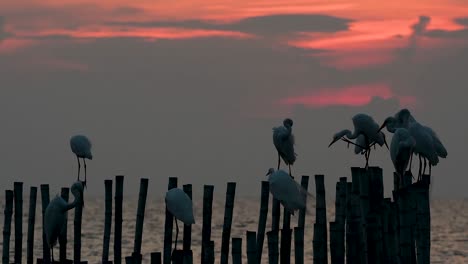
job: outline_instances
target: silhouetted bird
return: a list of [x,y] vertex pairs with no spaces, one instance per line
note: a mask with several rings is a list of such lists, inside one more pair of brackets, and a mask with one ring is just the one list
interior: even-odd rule
[[390,147],[391,160],[392,160],[395,170],[399,176],[400,180],[400,183],[402,183],[404,173],[410,161],[416,143],[414,139],[410,134],[408,130],[404,128],[398,128],[395,132],[392,139]]
[[86,136],[80,135],[74,135],[70,140],[70,145],[73,153],[76,155],[78,164],[78,173],[77,180],[79,180],[80,174],[80,170],[81,166],[80,162],[80,158],[82,158],[84,165],[85,175],[84,186],[86,186],[87,171],[86,170],[86,159],[92,160],[93,156],[92,157],[91,149],[92,145],[90,141]]
[[188,195],[182,190],[178,188],[174,188],[169,190],[166,194],[165,199],[166,206],[169,212],[174,216],[176,224],[176,236],[174,250],[176,250],[177,246],[177,241],[179,230],[178,226],[177,221],[178,220],[182,221],[185,225],[190,225],[195,223],[193,212],[193,208],[192,201]]
[[278,200],[284,207],[288,211],[293,215],[295,210],[305,209],[307,196],[308,195],[307,191],[284,171],[282,170],[277,170],[270,168],[267,173],[270,189],[270,191],[274,198]]
[[289,168],[289,173],[292,178],[291,169],[291,165],[293,165],[296,160],[297,155],[294,151],[294,147],[295,141],[292,132],[293,121],[288,118],[283,121],[283,126],[275,127],[273,129],[273,142],[276,149],[278,153],[278,164],[277,168],[279,171],[281,159],[282,158],[285,163]]

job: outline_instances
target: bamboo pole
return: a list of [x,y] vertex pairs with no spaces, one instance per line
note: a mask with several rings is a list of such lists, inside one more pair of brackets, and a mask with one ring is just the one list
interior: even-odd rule
[[429,194],[430,176],[428,175],[422,175],[422,183],[418,184],[417,193],[417,229],[419,234],[417,242],[418,256],[418,264],[422,263],[423,264],[430,263],[431,232],[430,225],[431,227],[430,204]]
[[183,259],[184,257],[183,250],[176,250],[176,248],[173,252],[172,257],[172,264],[183,264]]
[[278,264],[279,255],[278,246],[278,232],[276,231],[269,231],[268,233],[267,231],[268,247],[268,257],[269,261],[267,262],[270,264]]
[[290,263],[291,253],[291,245],[292,231],[289,224],[290,218],[290,213],[285,210],[287,209],[284,209],[283,222],[283,229],[281,230],[280,251],[280,263],[283,264],[288,264]]
[[281,205],[279,201],[277,199],[273,198],[272,199],[272,225],[271,230],[279,232],[279,227],[281,211]]
[[236,184],[235,182],[228,182],[227,185],[225,205],[224,221],[222,235],[221,253],[221,257],[220,264],[227,264],[229,256],[229,247],[231,230],[233,214],[234,202],[235,198]]
[[[184,257],[184,264],[193,264],[193,253],[191,249],[191,225],[186,225],[184,224],[183,246]],[[190,184],[184,184],[183,187],[184,192],[188,195],[191,200],[192,198],[192,185]]]
[[[300,210],[299,212],[298,223],[298,227],[304,229],[305,227],[305,221],[306,211],[307,207],[305,208]],[[304,175],[303,175],[301,179],[301,186],[304,190],[308,191],[309,177],[310,176]]]
[[5,264],[9,264],[9,257],[11,229],[11,224],[13,212],[14,194],[15,193],[11,190],[6,190],[5,193],[5,201],[4,218],[3,239],[3,246],[2,263]]
[[[168,210],[166,206],[165,215],[165,220],[164,239],[163,260],[163,264],[170,264],[171,260],[172,248],[172,237],[173,225],[174,217]],[[174,188],[177,188],[177,181],[178,181],[176,177],[169,177],[168,187],[168,191]]]
[[151,257],[150,262],[151,260],[151,264],[159,264],[163,263],[161,261],[161,252],[152,252],[150,256]]
[[313,244],[314,252],[313,250],[314,258],[314,263],[328,263],[327,252],[327,231],[326,208],[325,188],[324,183],[324,175],[315,175],[316,195],[316,220],[314,226]]
[[338,245],[338,239],[339,241],[338,235],[339,237],[338,230],[338,223],[336,222],[329,222],[330,242],[330,249],[331,263],[335,264],[340,263],[345,263],[341,261],[338,255],[339,255],[338,250],[339,252]]
[[34,237],[35,219],[36,211],[37,191],[37,187],[30,187],[29,211],[28,218],[28,224],[27,245],[27,264],[33,264],[34,262]]
[[411,263],[412,258],[411,257],[411,248],[412,244],[411,235],[411,225],[409,221],[409,216],[408,216],[410,208],[409,207],[409,194],[406,187],[397,191],[394,191],[394,196],[397,203],[398,210],[399,232],[399,243],[400,261],[403,263]]
[[23,204],[23,182],[14,182],[14,202],[15,210],[14,214],[15,226],[15,252],[14,257],[15,263],[20,264],[22,263],[22,244],[23,236],[22,232]]
[[115,223],[114,228],[114,258],[113,262],[116,264],[122,264],[122,254],[121,250],[122,244],[122,233],[123,211],[123,196],[124,176],[119,175],[115,177],[116,184],[115,187],[115,214],[114,219]]
[[[345,231],[346,209],[346,199],[347,177],[341,177],[339,181],[336,185],[335,213],[335,224],[333,224],[334,231],[335,235],[334,242],[335,258],[332,257],[332,263],[344,263],[345,259]],[[332,225],[330,222],[330,227],[331,229]],[[330,230],[330,235],[332,232],[330,228]],[[330,244],[332,241],[330,237]]]
[[84,197],[82,197],[82,200],[78,203],[74,209],[75,213],[74,218],[74,263],[77,264],[81,264],[81,237],[82,223],[82,219],[83,205],[81,201],[84,201]]
[[382,263],[382,238],[381,233],[379,230],[379,218],[376,214],[372,213],[366,217],[367,242],[368,240],[367,247],[368,245],[367,259],[368,263],[378,264]]
[[360,219],[361,221],[359,230],[360,232],[360,240],[359,244],[361,249],[359,250],[361,263],[366,264],[367,262],[368,249],[367,246],[366,220],[370,210],[369,192],[370,186],[370,181],[371,176],[370,167],[367,169],[360,168],[354,170],[353,173],[356,173],[356,176],[353,175],[353,179],[355,178],[359,178],[359,199],[360,215],[361,215]]
[[203,204],[203,212],[202,235],[202,246],[201,263],[208,263],[209,260],[205,254],[206,249],[205,249],[208,245],[210,241],[211,237],[211,232],[212,212],[212,208],[213,196],[214,186],[212,185],[205,185],[204,187]]
[[42,261],[45,263],[49,263],[51,261],[50,257],[50,250],[48,245],[44,227],[44,221],[45,211],[50,201],[49,192],[49,185],[47,184],[41,184],[40,187],[41,191],[42,209],[42,227],[43,233],[42,231],[43,245],[43,257]]
[[295,259],[295,264],[303,264],[304,262],[304,228],[302,227],[295,227],[294,230],[294,239]]
[[263,248],[265,234],[267,217],[268,216],[269,196],[269,182],[267,181],[262,181],[261,186],[261,195],[260,210],[258,227],[257,234],[256,248],[257,252],[257,263],[259,264],[261,263]]
[[[61,234],[59,236],[59,242],[60,246],[59,251],[59,258],[61,263],[66,263],[67,261],[66,255],[67,253],[67,237],[68,229],[67,231],[68,221],[68,217],[66,213],[65,218],[65,220]],[[68,204],[69,198],[69,188],[62,188],[61,191],[61,196]]]
[[112,189],[113,181],[111,180],[106,180],[104,181],[105,189],[105,220],[104,227],[103,244],[102,263],[105,264],[110,264],[109,259],[109,250],[110,240],[112,221]]
[[246,231],[246,236],[247,244],[246,242],[247,248],[247,263],[250,264],[256,264],[258,260],[257,258],[256,239],[256,232],[250,231]]
[[360,218],[359,201],[359,197],[357,193],[353,192],[354,188],[354,182],[348,182],[347,187],[346,198],[347,196],[346,209],[346,263],[350,264],[353,263],[360,263],[359,250],[359,236]]
[[232,260],[233,264],[241,264],[242,262],[242,238],[233,237],[232,240]]
[[137,212],[135,231],[134,247],[134,251],[131,256],[135,264],[141,264],[142,261],[141,248],[143,232],[143,228],[145,212],[146,203],[148,186],[148,179],[143,177],[140,181],[140,187],[138,203]]

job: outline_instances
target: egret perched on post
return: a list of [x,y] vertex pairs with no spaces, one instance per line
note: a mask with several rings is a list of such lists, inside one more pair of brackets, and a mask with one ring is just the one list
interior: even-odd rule
[[195,224],[192,201],[188,195],[182,190],[178,188],[173,188],[166,192],[165,200],[166,206],[169,212],[174,216],[176,225],[176,236],[174,250],[176,250],[177,245],[177,241],[179,230],[178,226],[177,221],[178,220],[182,221],[185,225]]
[[[393,116],[387,117],[379,129],[386,127],[389,132],[394,133],[397,128],[406,128],[409,132],[416,142],[413,153],[419,155],[420,164],[419,169],[418,179],[419,181],[426,170],[427,160],[429,163],[429,175],[431,175],[431,168],[439,163],[439,158],[447,158],[447,151],[446,149],[435,132],[429,127],[422,125],[413,117],[408,109],[402,109]],[[422,164],[421,157],[424,161],[424,169],[422,172]],[[411,168],[412,159],[410,159],[410,170]]]
[[74,135],[70,140],[70,145],[73,153],[76,155],[78,164],[78,173],[77,180],[79,180],[80,174],[80,170],[81,166],[80,162],[80,158],[82,158],[84,165],[85,175],[84,186],[86,186],[86,174],[87,176],[86,167],[86,159],[92,160],[93,156],[92,157],[91,149],[92,145],[90,141],[86,136],[82,135]]
[[[385,145],[388,148],[387,142],[386,141],[385,134],[380,131],[378,124],[374,121],[372,117],[366,114],[359,113],[355,115],[352,119],[354,127],[354,132],[349,131],[351,130],[345,129],[335,134],[334,135],[332,141],[328,147],[329,147],[339,140],[341,139],[349,144],[355,145],[355,153],[357,154],[361,152],[364,152],[366,160],[366,169],[368,166],[368,162],[370,155],[371,147],[378,143],[381,146]],[[356,143],[352,142],[351,139],[356,139]]]
[[273,142],[276,149],[278,153],[278,164],[277,168],[279,171],[281,159],[282,158],[284,162],[289,168],[289,174],[292,178],[291,169],[291,165],[293,165],[296,159],[297,154],[294,151],[294,147],[295,141],[294,136],[292,133],[293,120],[289,118],[285,118],[283,122],[283,126],[275,127],[273,129]]
[[390,152],[392,161],[396,171],[400,178],[400,184],[402,181],[404,172],[408,166],[411,157],[413,153],[413,148],[415,147],[416,143],[414,139],[410,134],[408,130],[404,128],[398,128],[395,132],[392,139],[390,147]]
[[288,211],[292,214],[297,210],[304,209],[306,206],[306,201],[308,193],[307,191],[284,171],[282,170],[277,170],[270,168],[265,176],[269,176],[268,181],[269,181],[270,191],[275,199],[277,199],[285,208]]
[[75,208],[77,206],[83,206],[83,183],[79,181],[74,183],[71,187],[71,192],[74,197],[74,201],[71,203],[67,203],[62,197],[57,195],[48,205],[45,211],[44,220],[44,229],[46,236],[47,242],[51,250],[52,262],[54,261],[53,254],[53,246],[57,244],[57,240],[62,233],[65,229],[66,212],[71,209]]

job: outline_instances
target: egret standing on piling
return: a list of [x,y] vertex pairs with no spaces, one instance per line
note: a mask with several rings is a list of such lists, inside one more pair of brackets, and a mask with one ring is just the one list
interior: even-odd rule
[[48,205],[45,211],[44,218],[44,229],[48,245],[51,251],[52,261],[54,260],[53,255],[53,246],[57,244],[57,240],[62,233],[65,229],[66,212],[78,206],[83,206],[83,183],[79,181],[74,183],[71,187],[71,192],[74,197],[74,201],[68,204],[62,197],[57,195]]
[[392,139],[390,147],[390,152],[392,161],[396,171],[400,179],[400,184],[402,181],[403,175],[410,161],[416,142],[407,129],[403,128],[398,128],[395,132]]
[[84,164],[85,178],[84,182],[84,186],[86,186],[86,174],[87,176],[86,167],[86,159],[92,160],[93,156],[92,157],[91,149],[92,145],[90,141],[86,136],[82,135],[74,135],[70,140],[70,145],[73,153],[76,155],[78,164],[78,174],[77,179],[79,182],[81,164],[80,163],[80,158],[82,158]]
[[289,168],[289,174],[292,178],[291,169],[291,165],[293,165],[296,159],[297,154],[294,151],[294,145],[295,143],[294,136],[292,133],[293,120],[289,118],[285,118],[283,122],[283,126],[275,127],[273,129],[273,142],[278,154],[278,162],[277,169],[280,170],[281,157],[285,163]]
[[307,191],[284,171],[282,170],[277,170],[270,168],[265,176],[269,176],[268,181],[269,181],[270,191],[275,199],[277,199],[285,208],[288,211],[292,214],[297,210],[304,209],[306,206],[306,201],[308,193]]
[[178,220],[182,221],[185,225],[195,224],[192,201],[188,195],[182,190],[178,188],[174,188],[169,190],[166,194],[165,199],[166,206],[168,211],[174,216],[176,224],[176,236],[174,250],[176,250],[177,246],[177,241],[179,230],[178,226],[177,221]]
[[[329,145],[329,147],[340,139],[350,144],[356,145],[355,152],[357,154],[363,151],[365,155],[366,161],[366,169],[368,166],[368,162],[370,155],[371,147],[378,143],[381,146],[385,145],[388,148],[387,142],[386,141],[385,134],[380,131],[378,124],[374,121],[372,117],[366,114],[359,113],[355,115],[352,119],[354,127],[354,133],[347,129],[342,130],[334,135],[332,141]],[[355,143],[350,140],[357,139]]]

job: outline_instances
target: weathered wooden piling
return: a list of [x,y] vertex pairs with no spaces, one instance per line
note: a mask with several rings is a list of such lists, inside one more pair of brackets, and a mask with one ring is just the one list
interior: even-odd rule
[[[183,244],[184,260],[184,264],[192,264],[193,262],[193,253],[191,249],[191,234],[192,226],[190,225],[185,225],[184,223]],[[192,185],[190,184],[184,184],[183,187],[184,192],[188,195],[191,200],[192,198]]]
[[342,176],[336,184],[335,212],[335,221],[330,223],[330,241],[331,263],[344,263],[345,259],[345,231],[346,209],[346,200],[347,178]]
[[292,230],[290,227],[290,213],[285,209],[284,208],[283,223],[283,227],[281,231],[280,250],[280,263],[283,264],[288,264],[290,263],[291,253],[291,248]]
[[49,190],[49,185],[47,184],[41,184],[40,187],[41,191],[42,211],[42,224],[43,236],[42,234],[43,240],[43,256],[42,261],[48,264],[51,260],[50,251],[47,241],[44,226],[44,221],[45,211],[50,201]]
[[11,224],[13,212],[14,192],[11,190],[6,190],[5,193],[5,200],[4,219],[3,240],[3,244],[2,263],[5,264],[9,264],[9,259],[11,228]]
[[320,263],[328,264],[327,249],[327,231],[326,208],[325,188],[324,183],[324,175],[315,175],[316,195],[316,220],[314,225],[313,244],[313,259],[316,264]]
[[220,264],[228,264],[230,238],[232,222],[234,205],[236,186],[236,182],[228,182],[227,185],[225,205],[224,221],[223,225],[222,238],[221,251],[221,255]]
[[430,227],[431,222],[430,209],[429,195],[430,175],[422,175],[422,181],[415,186],[415,197],[417,201],[417,211],[416,215],[417,219],[417,232],[418,234],[416,242],[417,250],[417,258],[418,264],[426,264],[430,263],[431,232]]
[[22,243],[23,239],[22,228],[23,206],[23,182],[14,182],[14,206],[15,210],[14,214],[15,226],[15,246],[14,261],[18,264],[22,263]]
[[121,264],[122,262],[121,248],[122,244],[122,233],[123,211],[123,196],[124,176],[120,175],[115,177],[116,184],[115,195],[115,211],[114,222],[115,220],[114,229],[114,258],[113,263],[117,264]]
[[247,249],[246,247],[247,255],[247,263],[250,264],[256,264],[258,260],[257,258],[256,239],[256,232],[250,231],[246,231],[246,238],[247,244],[246,242]]
[[[68,224],[68,214],[65,215],[65,220],[61,234],[59,236],[59,259],[61,263],[67,263],[67,256],[66,258],[67,252],[67,236],[68,232],[67,228]],[[69,188],[65,187],[61,189],[61,196],[68,204],[69,198]]]
[[294,239],[295,259],[295,264],[303,264],[304,262],[304,228],[302,227],[295,227],[294,230]]
[[408,188],[402,188],[393,192],[394,196],[394,200],[396,201],[398,209],[399,231],[399,243],[400,261],[403,263],[412,263],[412,247],[413,243],[412,238],[412,234],[410,219],[410,197],[410,193],[408,192]]
[[215,260],[214,250],[215,248],[215,244],[213,240],[210,240],[207,244],[205,248],[205,256],[206,262],[204,263],[210,264],[214,264]]
[[143,227],[145,212],[146,203],[148,187],[148,179],[143,177],[140,181],[140,187],[138,203],[135,229],[134,250],[131,256],[135,264],[140,264],[142,261],[141,248],[143,232]]
[[201,263],[208,263],[209,259],[207,257],[205,253],[207,249],[205,249],[210,241],[211,237],[211,228],[212,212],[212,208],[213,196],[214,186],[212,185],[204,185],[203,204],[203,212],[202,235],[202,246]]
[[382,239],[382,235],[380,227],[379,218],[378,214],[372,213],[366,217],[366,223],[367,245],[368,249],[367,250],[367,262],[375,264],[383,263],[382,257],[383,257]]
[[110,264],[109,257],[109,250],[110,240],[112,221],[112,180],[106,180],[104,181],[105,189],[105,217],[104,228],[103,243],[102,264]]
[[232,240],[232,260],[233,264],[241,264],[242,262],[242,238],[233,237]]
[[257,263],[259,264],[261,263],[263,248],[265,234],[267,217],[268,216],[269,196],[269,182],[267,181],[262,181],[261,186],[261,192],[259,220],[258,224],[257,235],[256,247],[257,253]]
[[280,222],[281,206],[280,202],[277,199],[273,198],[272,201],[272,225],[271,230],[274,231],[279,231]]
[[268,249],[268,263],[271,264],[278,264],[279,259],[278,240],[278,232],[273,230],[268,232],[267,231]]
[[[166,205],[165,216],[164,241],[163,256],[163,263],[166,264],[170,264],[171,260],[172,252],[172,237],[173,225],[174,217],[168,210]],[[177,188],[177,181],[178,181],[176,177],[169,177],[168,187],[168,191],[174,188]]]
[[29,209],[28,220],[27,246],[27,264],[33,264],[34,262],[34,239],[35,217],[36,211],[37,191],[37,187],[32,186],[30,189]]
[[150,256],[150,258],[151,264],[161,264],[161,254],[162,256],[161,252],[152,252]]
[[359,233],[360,235],[359,229],[361,224],[360,221],[360,213],[359,202],[358,189],[354,188],[354,184],[359,181],[353,178],[353,182],[348,182],[347,184],[346,195],[347,199],[346,204],[346,263],[350,264],[353,263],[360,263],[359,250]]
[[370,176],[370,171],[369,173],[370,168],[355,168],[352,170],[353,176],[353,185],[354,183],[354,179],[358,179],[359,199],[360,216],[359,239],[360,237],[359,245],[360,251],[359,249],[360,261],[363,264],[367,264],[367,243],[366,222],[366,218],[369,212],[370,208],[369,196]]
[[[86,262],[82,262],[81,259],[81,237],[82,221],[83,205],[82,201],[84,201],[84,197],[82,197],[81,201],[78,203],[74,209],[75,214],[74,217],[74,256],[73,254],[74,263],[77,264],[88,263]],[[81,194],[84,195],[84,193]]]
[[331,263],[335,264],[336,263],[344,263],[344,258],[342,262],[341,260],[339,251],[338,239],[339,241],[338,227],[338,223],[336,222],[329,222],[330,242],[330,247]]

